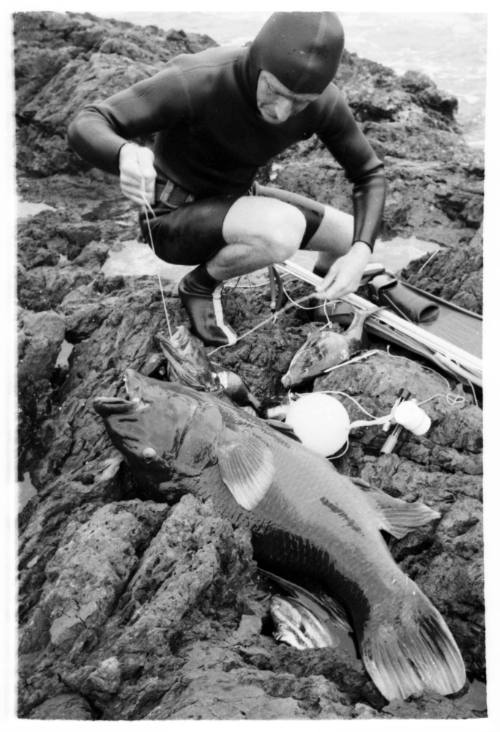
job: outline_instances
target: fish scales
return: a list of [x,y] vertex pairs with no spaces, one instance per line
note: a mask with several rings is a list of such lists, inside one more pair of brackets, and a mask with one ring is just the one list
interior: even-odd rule
[[[147,469],[160,480],[171,479],[174,474],[200,477],[206,470],[211,480],[193,480],[193,489],[203,498],[211,498],[217,511],[234,523],[251,528],[256,559],[263,567],[282,575],[293,574],[320,582],[327,592],[338,599],[347,610],[366,669],[386,699],[401,698],[429,689],[444,694],[457,692],[465,682],[465,671],[459,650],[440,614],[412,581],[396,565],[381,534],[381,527],[398,537],[439,515],[422,504],[406,504],[366,485],[361,486],[337,472],[329,462],[214,394],[196,391],[185,386],[152,380],[129,371],[127,375],[128,400],[117,398],[96,400],[95,407],[103,417],[113,442],[137,468]],[[117,412],[128,415],[125,428]]]
[[[350,578],[349,585],[355,587],[356,602],[369,591],[372,603],[378,602],[400,572],[378,530],[371,506],[367,505],[359,488],[335,470],[328,461],[320,459],[301,445],[266,428],[261,430],[272,450],[276,468],[276,479],[260,504],[253,510],[252,523],[258,533],[264,534],[262,554],[263,561],[268,560],[266,541],[271,544],[269,531],[273,530],[273,543],[277,545],[276,552],[287,557],[286,566],[290,567],[290,557],[294,557],[294,568],[317,574],[317,558],[322,557],[321,570],[323,582],[326,569],[330,585],[335,585],[346,577]],[[243,413],[239,418],[243,430],[255,429],[253,420]],[[217,507],[223,513],[227,512],[228,493],[222,486],[222,495]],[[384,575],[386,582],[380,582],[379,573],[374,573],[373,567],[383,562],[387,568]],[[291,541],[296,542],[293,551],[288,551],[286,544]],[[325,501],[336,508],[334,512],[323,507]],[[360,534],[365,542],[359,543]],[[259,531],[259,526],[265,527],[263,532]],[[356,607],[356,616],[360,609]]]

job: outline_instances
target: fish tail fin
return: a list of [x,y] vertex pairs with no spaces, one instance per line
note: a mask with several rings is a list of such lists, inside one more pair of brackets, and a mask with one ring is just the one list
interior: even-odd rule
[[427,691],[433,691],[443,695],[453,694],[461,690],[466,681],[464,662],[454,639],[442,616],[415,584],[408,578],[404,578],[407,584],[406,591],[401,595],[389,594],[387,599],[376,607],[364,628],[361,652],[366,669],[379,690],[388,700],[401,699]]

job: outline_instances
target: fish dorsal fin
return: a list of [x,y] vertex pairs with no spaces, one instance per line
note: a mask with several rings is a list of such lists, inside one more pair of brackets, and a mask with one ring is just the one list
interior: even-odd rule
[[414,529],[424,525],[440,517],[439,513],[422,502],[409,503],[401,499],[393,497],[371,486],[366,482],[356,478],[350,479],[362,489],[367,499],[373,506],[380,520],[379,528],[386,531],[396,538],[401,538]]
[[221,476],[224,483],[230,491],[233,497],[241,507],[249,511],[255,508],[265,496],[272,483],[275,473],[274,462],[272,452],[261,440],[254,436],[243,436],[238,432],[226,427],[216,450]]

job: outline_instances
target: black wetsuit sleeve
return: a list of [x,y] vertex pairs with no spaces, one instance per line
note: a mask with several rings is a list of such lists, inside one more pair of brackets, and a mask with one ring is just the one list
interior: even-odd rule
[[356,122],[350,110],[339,92],[335,100],[325,111],[320,129],[317,134],[327,148],[344,169],[347,177],[353,185],[354,241],[364,241],[372,249],[380,229],[384,208],[386,185],[383,163],[377,156]]
[[127,141],[168,128],[189,114],[190,102],[183,76],[173,65],[154,76],[115,94],[102,102],[85,106],[76,116],[70,124],[68,130],[68,141],[72,148],[84,159],[105,171],[118,174],[119,150]]

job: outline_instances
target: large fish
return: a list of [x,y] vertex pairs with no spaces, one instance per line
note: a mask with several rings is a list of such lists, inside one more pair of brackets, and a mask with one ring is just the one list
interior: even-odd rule
[[128,369],[125,376],[127,397],[99,397],[93,404],[103,418],[112,441],[132,465],[159,482],[187,475],[193,491],[202,499],[212,499],[215,509],[234,523],[251,529],[255,558],[264,569],[307,586],[308,578],[341,602],[348,614],[362,660],[375,685],[387,699],[406,698],[427,689],[445,695],[459,691],[465,683],[465,669],[459,650],[441,615],[415,584],[396,565],[380,533],[380,528],[398,537],[440,515],[420,502],[408,504],[338,473],[329,462],[218,396],[180,385],[154,380]]

